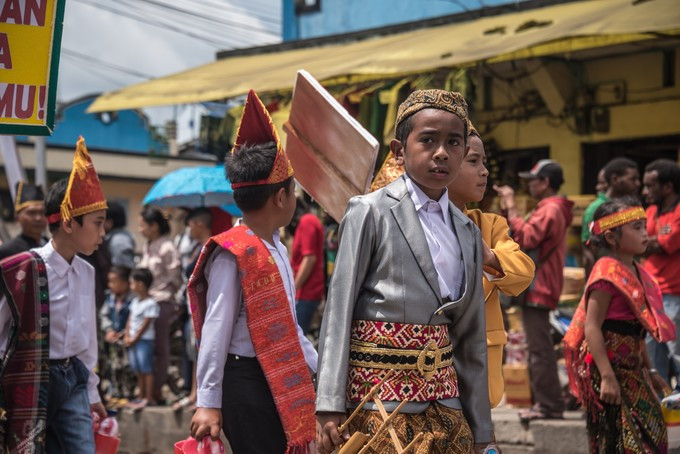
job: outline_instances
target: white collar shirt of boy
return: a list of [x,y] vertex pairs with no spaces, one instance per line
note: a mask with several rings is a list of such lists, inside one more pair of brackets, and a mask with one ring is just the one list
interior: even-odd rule
[[431,200],[406,174],[405,179],[407,188],[413,202],[425,235],[431,257],[437,274],[441,297],[456,300],[460,297],[464,276],[464,271],[461,247],[452,225],[451,214],[449,208],[448,190],[446,189],[438,201]]
[[[50,240],[46,245],[32,250],[38,253],[45,263],[48,282],[50,317],[49,359],[57,360],[78,357],[84,364],[90,373],[88,381],[88,395],[91,403],[101,402],[96,386],[100,379],[92,372],[97,362],[97,347],[95,289],[94,285],[95,277],[94,268],[81,258],[75,255],[70,265],[54,248]],[[0,352],[3,356],[9,332],[9,321],[12,317],[4,296],[0,301]]]

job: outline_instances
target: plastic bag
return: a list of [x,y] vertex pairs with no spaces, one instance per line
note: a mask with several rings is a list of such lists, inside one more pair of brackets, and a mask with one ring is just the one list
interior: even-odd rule
[[120,443],[118,423],[115,417],[110,416],[100,421],[96,414],[94,418],[94,432],[96,454],[116,454],[118,447]]
[[225,454],[225,449],[221,440],[212,440],[208,435],[199,442],[191,436],[186,439],[175,443],[174,448],[174,454]]

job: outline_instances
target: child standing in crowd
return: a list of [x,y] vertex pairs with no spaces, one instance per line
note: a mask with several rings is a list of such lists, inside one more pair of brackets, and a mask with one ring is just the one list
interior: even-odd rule
[[0,262],[4,291],[0,303],[0,355],[2,359],[0,405],[3,410],[3,429],[0,433],[0,452],[45,452],[95,453],[92,412],[102,419],[107,416],[97,389],[99,380],[94,371],[97,360],[97,336],[94,280],[96,272],[77,254],[91,255],[103,241],[107,205],[97,176],[82,137],[78,140],[70,179],[60,180],[51,186],[46,197],[45,210],[52,239],[40,248],[12,256]]
[[108,293],[99,313],[101,330],[104,334],[104,351],[105,357],[108,362],[109,379],[111,384],[111,397],[116,398],[126,397],[126,379],[124,375],[124,368],[127,362],[124,348],[122,342],[125,334],[130,305],[132,301],[132,296],[130,292],[130,269],[122,266],[113,266],[110,270],[107,277],[108,283]]
[[131,273],[131,288],[137,295],[131,303],[128,323],[126,328],[125,343],[128,348],[128,352],[131,369],[137,376],[140,393],[140,399],[130,402],[129,407],[136,410],[154,402],[153,389],[153,377],[152,373],[153,347],[155,335],[154,322],[158,318],[160,310],[159,304],[148,294],[153,281],[151,270],[144,268],[138,268]]
[[534,276],[535,266],[531,258],[521,251],[519,246],[509,235],[509,227],[504,217],[491,213],[485,213],[478,209],[467,210],[466,203],[480,203],[484,197],[489,172],[486,167],[486,156],[483,142],[477,130],[469,122],[468,141],[468,152],[462,164],[460,173],[448,188],[451,201],[479,227],[482,238],[482,253],[484,269],[483,284],[484,288],[489,378],[489,397],[492,408],[497,406],[501,400],[504,392],[504,382],[502,373],[503,351],[507,338],[503,320],[503,315],[499,300],[499,291],[512,296],[518,295],[530,285]]
[[[382,421],[377,408],[367,404],[349,424],[349,432],[340,433],[338,428],[371,388],[365,384],[381,380],[394,369],[392,359],[402,366],[384,382],[378,395],[390,412],[400,401],[409,400],[391,424],[404,446],[420,431],[426,433],[418,448],[419,452],[459,454],[495,449],[488,394],[487,359],[482,280],[482,247],[479,229],[449,201],[447,188],[459,173],[467,148],[468,105],[460,94],[441,90],[423,90],[412,93],[399,108],[396,124],[396,139],[389,143],[398,165],[405,167],[405,174],[387,186],[370,194],[351,198],[339,231],[340,242],[321,330],[317,398],[318,444],[321,452],[330,453],[356,431],[373,434]],[[387,437],[371,447],[370,453],[389,452],[391,441]],[[415,360],[429,355],[442,359],[418,366]]]
[[188,292],[199,350],[197,364],[198,408],[191,421],[191,435],[199,440],[206,436],[217,439],[223,429],[234,453],[307,453],[315,434],[314,390],[310,373],[316,370],[317,354],[295,320],[295,282],[285,247],[280,241],[279,229],[290,222],[296,206],[293,171],[266,109],[252,89],[247,98],[234,149],[224,162],[234,191],[234,200],[244,215],[232,229],[211,238],[204,247],[188,285]]
[[650,382],[658,389],[667,386],[651,366],[643,338],[647,332],[659,342],[675,339],[674,325],[664,312],[660,289],[654,278],[634,260],[635,256],[644,254],[648,241],[645,212],[636,199],[627,197],[603,203],[596,211],[591,228],[591,244],[602,256],[595,264],[587,283],[586,290],[565,337],[565,356],[571,390],[587,410],[587,427],[591,453],[632,452],[666,453],[668,449],[668,438],[659,403]]
[[139,264],[139,268],[148,268],[153,274],[153,284],[150,290],[150,294],[159,305],[159,314],[154,323],[155,338],[153,355],[154,361],[153,367],[154,375],[154,398],[159,404],[163,404],[162,386],[166,383],[170,354],[171,324],[176,314],[176,295],[182,284],[180,254],[169,237],[170,229],[168,221],[164,215],[158,208],[147,206],[143,210],[139,218],[139,231],[147,241],[143,248],[143,254]]

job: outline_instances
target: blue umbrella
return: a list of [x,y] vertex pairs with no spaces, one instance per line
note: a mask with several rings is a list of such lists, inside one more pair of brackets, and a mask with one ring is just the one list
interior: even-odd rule
[[233,191],[225,173],[224,165],[181,168],[169,173],[158,180],[149,191],[143,201],[143,205],[147,204],[164,207],[170,206],[191,208],[202,207],[218,207],[235,216],[240,216],[241,212],[236,206],[233,199]]

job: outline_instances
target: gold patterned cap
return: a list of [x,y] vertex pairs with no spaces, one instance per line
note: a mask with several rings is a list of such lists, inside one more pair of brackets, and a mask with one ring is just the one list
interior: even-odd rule
[[396,127],[407,118],[424,109],[430,108],[448,111],[459,117],[463,122],[467,132],[469,119],[467,103],[462,95],[458,92],[454,92],[438,89],[430,89],[426,90],[419,90],[411,93],[403,103],[399,107],[396,122]]
[[469,137],[474,136],[472,135],[479,137],[481,140],[481,136],[478,131],[474,126],[472,122],[468,119],[468,127],[467,136]]
[[16,184],[15,195],[15,215],[30,205],[37,204],[44,204],[44,195],[41,187],[20,180]]

